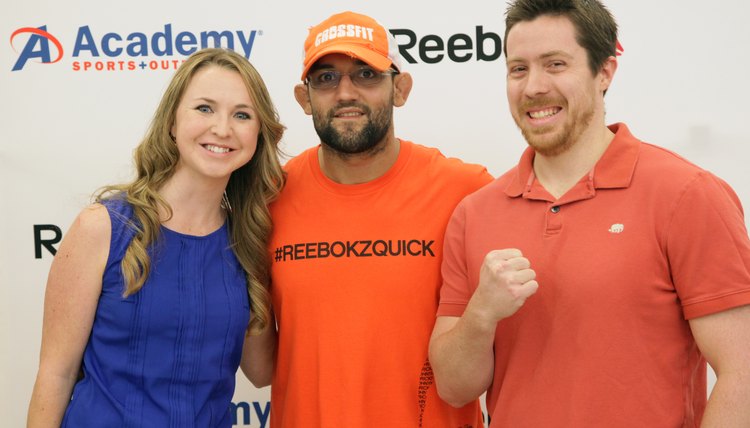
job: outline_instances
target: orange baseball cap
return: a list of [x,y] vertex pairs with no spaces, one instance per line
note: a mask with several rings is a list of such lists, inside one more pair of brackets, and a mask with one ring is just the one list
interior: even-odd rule
[[381,24],[372,18],[353,12],[348,11],[331,16],[319,24],[309,29],[309,34],[304,44],[304,50],[305,54],[301,79],[305,79],[312,65],[323,56],[334,53],[346,54],[363,61],[379,71],[385,71],[392,66],[400,72],[401,66],[397,44],[389,31]]

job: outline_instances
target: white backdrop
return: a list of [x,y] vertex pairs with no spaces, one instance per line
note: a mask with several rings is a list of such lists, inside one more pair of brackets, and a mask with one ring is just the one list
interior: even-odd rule
[[[172,41],[181,31],[199,36],[205,31],[256,32],[250,58],[266,80],[287,130],[282,145],[290,156],[318,142],[311,123],[295,102],[291,91],[301,72],[302,44],[309,27],[335,12],[349,9],[373,15],[391,29],[411,30],[419,40],[431,34],[445,41],[459,32],[471,37],[475,48],[458,53],[472,56],[467,62],[453,62],[443,49],[442,60],[432,63],[422,59],[416,46],[408,51],[417,61],[404,67],[414,76],[415,86],[407,104],[396,112],[397,136],[437,147],[447,155],[486,165],[496,177],[516,162],[525,145],[508,112],[505,96],[504,57],[491,61],[477,61],[477,29],[503,37],[504,2],[486,0],[415,2],[388,0],[369,2],[326,0],[305,3],[220,0],[212,2],[158,2],[139,0],[120,2],[34,0],[3,5],[0,15],[0,116],[3,125],[0,154],[0,322],[2,389],[0,416],[3,426],[23,426],[38,362],[44,288],[52,253],[35,242],[35,227],[42,227],[41,240],[55,240],[54,225],[64,232],[98,186],[130,179],[132,150],[140,140],[173,69],[149,70],[150,62],[181,60],[184,54],[162,56],[150,51],[144,56],[124,51],[109,58],[102,49],[101,37],[110,32],[109,50],[128,47],[128,35],[142,32],[147,38],[172,30]],[[729,181],[747,208],[750,204],[750,169],[745,164],[750,152],[750,135],[744,130],[750,89],[746,82],[750,59],[745,53],[750,40],[747,18],[750,6],[742,0],[626,1],[605,0],[618,19],[624,53],[614,83],[606,98],[608,122],[625,121],[638,138],[672,149]],[[237,378],[237,426],[266,427],[268,389],[256,390],[244,379]],[[32,38],[26,27],[42,27],[61,44],[62,52],[49,42],[50,64],[39,58],[20,61]],[[87,27],[100,52],[97,58],[89,48],[75,53],[76,39],[81,27]],[[85,62],[113,63],[114,71],[82,70]],[[496,47],[488,39],[483,46],[485,54],[491,54]],[[432,50],[426,58],[439,58],[441,52]],[[44,47],[41,41],[31,49],[39,53]],[[408,37],[399,36],[399,44],[408,43]],[[243,51],[235,37],[235,50]],[[136,70],[126,69],[133,60]]]

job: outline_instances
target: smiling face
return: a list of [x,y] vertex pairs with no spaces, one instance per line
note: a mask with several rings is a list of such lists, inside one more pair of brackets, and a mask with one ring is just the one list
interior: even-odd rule
[[[394,101],[394,83],[389,75],[374,86],[357,87],[348,76],[343,76],[335,89],[326,89],[304,88],[303,93],[296,93],[298,100],[308,114],[312,114],[314,126],[323,144],[339,154],[348,155],[365,153],[377,151],[384,142],[388,133],[392,131],[392,120]],[[341,73],[349,73],[369,66],[363,62],[341,54],[330,54],[317,61],[311,73],[323,70],[337,71]]]
[[195,72],[179,102],[171,132],[179,150],[179,160],[176,167],[176,174],[185,173],[206,178],[228,180],[231,173],[250,161],[256,150],[260,125],[255,111],[253,102],[241,77],[237,72],[217,66],[209,65]]
[[603,91],[608,87],[612,76],[609,72],[611,65],[608,61],[597,74],[592,74],[585,49],[578,44],[574,26],[567,17],[543,15],[531,21],[518,22],[510,31],[506,42],[507,52],[507,93],[510,110],[515,121],[528,143],[537,153],[548,156],[554,156],[566,151],[585,136],[591,129],[604,121]]

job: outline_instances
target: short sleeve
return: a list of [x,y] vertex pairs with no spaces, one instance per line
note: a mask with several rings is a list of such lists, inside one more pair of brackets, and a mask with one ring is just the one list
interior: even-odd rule
[[666,249],[675,288],[680,299],[686,319],[696,318],[740,306],[750,304],[750,243],[744,221],[741,204],[737,196],[727,183],[710,173],[704,171],[688,184],[675,205],[670,223],[667,228]]
[[473,293],[473,287],[470,287],[467,267],[465,245],[465,224],[466,218],[465,205],[462,201],[456,208],[448,224],[445,235],[443,259],[441,269],[443,280],[440,295],[440,301],[437,313],[438,316],[461,316]]

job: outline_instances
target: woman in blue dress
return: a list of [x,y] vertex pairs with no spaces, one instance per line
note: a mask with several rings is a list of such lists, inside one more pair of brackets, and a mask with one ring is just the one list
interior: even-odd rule
[[82,210],[67,233],[52,264],[46,289],[40,365],[29,410],[28,427],[231,427],[230,406],[238,365],[256,386],[270,384],[274,329],[268,294],[268,256],[266,245],[271,226],[267,204],[275,197],[284,181],[278,158],[278,143],[284,131],[261,76],[243,56],[224,49],[204,49],[190,56],[175,73],[162,98],[146,136],[135,152],[136,179],[129,184],[105,187],[97,193],[96,203]]

